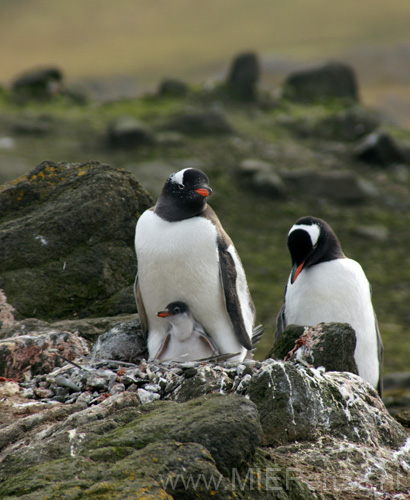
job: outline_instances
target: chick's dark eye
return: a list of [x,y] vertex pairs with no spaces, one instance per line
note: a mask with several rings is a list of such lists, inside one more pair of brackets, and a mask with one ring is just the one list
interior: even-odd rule
[[174,313],[177,314],[179,314],[181,311],[179,307],[175,307],[174,309]]
[[184,185],[182,184],[178,184],[178,188],[181,190],[185,189],[184,188]]

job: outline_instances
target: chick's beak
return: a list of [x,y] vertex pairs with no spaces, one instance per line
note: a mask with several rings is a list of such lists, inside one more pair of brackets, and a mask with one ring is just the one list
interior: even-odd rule
[[162,311],[157,312],[157,316],[163,318],[170,316],[170,312],[166,310]]

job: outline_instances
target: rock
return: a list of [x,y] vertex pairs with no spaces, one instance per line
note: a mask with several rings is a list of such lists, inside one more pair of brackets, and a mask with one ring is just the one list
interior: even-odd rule
[[237,55],[232,63],[227,80],[227,89],[231,97],[244,101],[254,101],[257,96],[257,86],[260,74],[259,62],[256,54],[251,52]]
[[[322,323],[312,327],[302,327],[294,325],[290,325],[282,334],[278,342],[274,347],[268,356],[277,359],[294,360],[303,364],[317,368],[322,367],[327,371],[344,371],[353,373],[357,375],[358,371],[354,356],[356,345],[356,335],[354,330],[349,324],[333,323]],[[287,348],[291,347],[284,356],[283,345]]]
[[171,398],[172,399],[179,402],[185,402],[192,399],[193,397],[197,397],[214,392],[229,393],[233,385],[233,381],[222,372],[218,371],[207,365],[206,365],[193,369],[187,369],[184,374],[184,379],[176,388],[172,393]]
[[88,354],[88,348],[84,339],[75,334],[66,332],[60,332],[47,327],[43,328],[39,328],[37,332],[32,331],[30,334],[24,334],[24,322],[17,324],[15,328],[20,330],[20,336],[12,337],[0,340],[0,376],[14,379],[18,381],[27,380],[40,373],[42,374],[51,372],[55,367],[59,367],[67,362],[63,359],[73,360],[80,356]]
[[121,323],[115,326],[110,330],[99,337],[94,347],[92,355],[96,360],[101,359],[105,359],[123,361],[130,363],[137,363],[143,359],[148,359],[148,353],[146,341],[142,332],[140,321],[136,319],[134,321]]
[[[182,404],[162,402],[154,403],[141,412],[135,406],[135,399],[119,395],[107,400],[96,408],[80,411],[67,418],[64,423],[48,424],[47,437],[39,441],[34,438],[46,421],[33,421],[24,435],[25,444],[6,451],[8,458],[6,467],[0,465],[0,477],[11,479],[0,485],[0,495],[4,498],[12,494],[19,497],[23,491],[17,484],[24,484],[24,491],[33,495],[40,486],[43,495],[54,493],[64,485],[69,488],[77,470],[83,471],[80,483],[87,498],[92,498],[91,493],[105,491],[107,485],[116,484],[119,490],[127,486],[134,495],[139,489],[141,480],[152,487],[159,481],[162,473],[165,481],[169,472],[191,472],[202,473],[210,467],[217,479],[223,474],[232,478],[232,470],[236,471],[238,481],[242,471],[252,459],[260,440],[260,427],[255,406],[245,398],[238,396],[208,396]],[[8,435],[20,436],[25,422],[18,424],[7,427]],[[32,470],[38,470],[34,477],[30,473],[25,481],[12,481]],[[137,477],[125,479],[123,473],[133,470]],[[79,466],[88,461],[89,466],[85,468]],[[20,467],[23,458],[24,469]],[[105,472],[101,476],[101,466]],[[36,482],[29,479],[36,477]],[[223,483],[229,484],[225,478]]]
[[372,241],[380,242],[386,242],[389,237],[389,230],[386,226],[378,225],[372,225],[366,226],[363,225],[355,227],[354,231],[356,235]]
[[388,166],[392,164],[407,162],[404,153],[394,139],[387,133],[381,130],[379,130],[366,136],[355,149],[354,154],[356,158],[367,163],[375,164],[383,166]]
[[47,67],[38,69],[31,70],[16,78],[12,84],[12,95],[16,100],[23,101],[30,99],[37,99],[42,100],[49,99],[61,91],[63,79],[63,73],[58,67]]
[[121,116],[109,124],[107,131],[107,141],[110,146],[114,148],[134,148],[140,146],[152,145],[156,142],[154,133],[149,129],[150,128],[138,119],[128,116]]
[[260,192],[276,198],[280,198],[284,196],[287,192],[285,184],[280,176],[275,172],[260,172],[255,174],[252,178],[252,183],[255,188]]
[[[13,409],[14,418],[0,424],[0,497],[5,498],[29,498],[33,500],[56,496],[59,490],[74,496],[78,485],[83,498],[99,498],[103,495],[147,495],[149,491],[156,495],[195,498],[227,498],[237,496],[244,499],[318,499],[336,483],[343,495],[334,498],[347,499],[344,488],[355,488],[344,478],[353,478],[366,493],[377,491],[398,493],[405,491],[410,467],[410,442],[404,429],[388,415],[376,392],[365,382],[353,374],[333,372],[328,373],[288,362],[268,360],[238,363],[208,364],[194,362],[162,365],[143,361],[138,365],[123,365],[112,363],[57,368],[47,376],[37,375],[30,384],[35,395],[65,391],[72,403],[48,405],[46,398],[42,413],[35,404]],[[1,411],[12,412],[0,400]],[[29,382],[23,382],[24,392],[28,393]],[[186,402],[163,401],[169,398],[181,401],[182,395]],[[336,482],[328,485],[329,474]],[[93,394],[84,389],[92,385]]]
[[317,102],[343,98],[354,102],[358,102],[358,88],[354,70],[350,66],[337,62],[331,62],[322,66],[310,68],[294,72],[293,74],[289,75],[284,84],[283,92],[283,96],[288,99],[304,102]]
[[315,369],[305,368],[286,362],[269,360],[252,376],[247,393],[248,397],[256,404],[260,414],[261,423],[264,433],[264,445],[275,446],[289,442],[314,440],[324,435],[330,435],[339,439],[372,447],[386,447],[398,449],[404,444],[407,438],[407,433],[387,412],[376,392],[366,381],[350,373],[330,372],[323,373]]
[[305,330],[305,326],[295,325],[289,325],[284,331],[277,341],[274,344],[272,348],[267,355],[265,359],[277,359],[284,360],[287,355],[295,346],[296,341],[302,336]]
[[404,426],[408,428],[410,428],[410,410],[406,410],[408,411],[404,411],[397,414],[396,419]]
[[273,164],[257,159],[245,159],[239,165],[239,170],[245,178],[246,184],[250,185],[260,192],[275,197],[283,197],[287,191],[284,183],[279,174],[275,170]]
[[2,290],[0,288],[0,329],[12,326],[14,322],[14,314],[13,316],[14,309],[11,305],[7,303],[7,298]]
[[410,372],[400,372],[398,373],[392,373],[386,374],[383,378],[383,386],[385,390],[400,389],[410,389]]
[[376,115],[358,106],[355,106],[331,115],[321,120],[311,127],[310,133],[328,140],[347,141],[356,141],[368,134],[372,133],[379,125],[380,121]]
[[186,96],[189,90],[187,84],[179,80],[168,78],[170,79],[165,79],[161,82],[157,93],[161,96],[170,97],[182,97]]
[[295,190],[309,197],[329,199],[333,201],[344,203],[356,203],[363,202],[377,195],[377,191],[374,185],[367,181],[360,179],[356,174],[351,171],[346,170],[328,171],[319,171],[308,168],[303,168],[292,170],[279,172],[289,191]]
[[172,117],[166,122],[161,125],[160,130],[170,130],[179,132],[190,135],[228,134],[232,133],[233,129],[228,122],[225,115],[221,112],[217,111],[208,111],[204,112],[190,112]]
[[[19,319],[32,316],[45,319],[73,318],[104,314],[105,303],[123,289],[131,286],[135,278],[136,266],[133,244],[136,222],[140,214],[152,204],[152,199],[131,174],[96,162],[87,163],[82,165],[44,162],[28,174],[9,185],[0,187],[0,287],[7,297],[9,304],[15,308],[15,317]],[[115,313],[111,303],[110,314]]]
[[13,123],[12,130],[15,134],[19,135],[38,136],[43,136],[48,134],[51,130],[51,124],[47,120],[43,119],[36,119],[25,117],[19,119]]
[[274,164],[255,158],[247,158],[249,159],[242,160],[239,165],[239,170],[243,175],[248,176],[261,173],[266,174],[272,172],[274,168]]

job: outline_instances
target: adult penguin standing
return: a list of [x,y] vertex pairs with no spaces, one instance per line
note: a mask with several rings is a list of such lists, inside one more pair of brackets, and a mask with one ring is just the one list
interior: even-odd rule
[[378,390],[380,395],[382,391],[382,361],[383,347],[371,299],[370,285],[360,264],[344,255],[339,240],[327,222],[321,219],[309,216],[300,218],[292,227],[288,234],[288,246],[292,260],[292,269],[285,290],[284,303],[277,319],[276,342],[288,324],[312,326],[322,322],[339,322],[348,323],[354,328],[356,335],[355,359],[359,374]]
[[192,314],[210,336],[221,354],[238,353],[232,360],[243,360],[252,347],[252,335],[255,318],[255,310],[249,291],[244,270],[237,252],[215,213],[207,203],[207,198],[212,194],[207,175],[198,169],[188,168],[171,175],[167,180],[155,206],[143,213],[139,219],[136,227],[135,246],[138,263],[138,273],[134,288],[138,310],[147,341],[150,359],[158,352],[167,333],[167,324],[156,315],[164,304],[179,301],[186,303]]

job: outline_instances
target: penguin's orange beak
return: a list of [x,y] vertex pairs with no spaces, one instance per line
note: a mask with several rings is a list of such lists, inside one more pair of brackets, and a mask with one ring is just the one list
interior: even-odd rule
[[199,188],[194,191],[196,192],[201,195],[201,196],[206,197],[210,196],[212,193],[212,189],[208,187],[203,187],[205,188]]
[[304,261],[298,266],[294,265],[292,269],[291,278],[291,284],[293,284],[294,283],[301,272],[305,264],[305,261]]
[[157,311],[157,316],[163,318],[167,317],[172,314],[168,311],[166,310],[158,312]]

